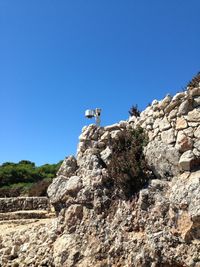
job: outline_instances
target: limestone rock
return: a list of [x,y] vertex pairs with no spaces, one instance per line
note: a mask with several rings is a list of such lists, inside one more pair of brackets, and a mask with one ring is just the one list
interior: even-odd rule
[[200,150],[200,140],[196,140],[198,141],[195,141],[194,146],[199,152]]
[[173,109],[169,114],[169,119],[171,119],[176,118],[178,111],[177,109]]
[[184,115],[188,113],[189,109],[189,102],[190,101],[186,100],[180,104],[178,111],[178,115]]
[[178,166],[179,156],[179,152],[172,146],[170,146],[160,141],[151,141],[147,146],[145,150],[145,156],[148,164],[154,172],[155,175],[160,178],[161,177],[168,179],[173,176],[178,174],[179,172]]
[[118,124],[117,123],[115,124],[104,127],[105,131],[111,131],[109,132],[116,130],[120,130],[120,128]]
[[195,137],[200,139],[200,126],[194,131],[194,135]]
[[185,97],[186,96],[185,92],[179,92],[181,93],[177,93],[172,99],[172,101],[176,101],[181,99]]
[[163,100],[159,102],[159,108],[163,110],[165,109],[170,102],[172,98],[170,95],[167,95]]
[[161,134],[161,138],[163,142],[167,144],[171,144],[175,142],[176,141],[174,129],[168,129],[170,130],[163,131]]
[[197,172],[188,173],[187,177],[186,175],[181,175],[175,182],[172,187],[171,192],[170,199],[171,205],[173,209],[179,209],[179,215],[177,223],[178,229],[181,233],[182,237],[187,241],[194,239],[200,239],[199,225],[200,227],[200,171],[195,171]]
[[186,135],[183,131],[179,131],[177,136],[176,147],[175,145],[176,149],[177,149],[181,152],[186,152],[184,151],[191,150],[193,147],[193,142],[191,138]]
[[185,152],[181,155],[179,162],[180,166],[181,166],[182,170],[186,171],[190,171],[192,166],[193,160],[194,162],[195,157],[192,151],[190,150],[189,150]]
[[171,126],[167,118],[165,117],[160,121],[159,128],[160,126],[160,131],[167,130],[170,128],[171,128]]
[[165,114],[169,114],[179,103],[178,101],[171,101],[168,106],[164,109]]
[[68,194],[73,195],[75,194],[81,189],[82,185],[81,179],[77,176],[73,176],[69,178],[67,178],[64,176],[59,176],[53,180],[52,184],[48,187],[48,191],[47,192],[51,202],[52,204],[61,202],[65,199]]
[[57,176],[63,175],[64,176],[69,177],[73,175],[77,169],[78,168],[76,158],[74,156],[70,156],[66,158],[63,162],[60,168],[57,173]]
[[189,94],[194,97],[196,96],[200,96],[200,88],[195,88],[191,90],[190,89]]
[[66,186],[67,194],[73,195],[73,196],[78,193],[78,192],[82,187],[82,181],[80,177],[76,176],[71,176],[68,180]]
[[199,122],[200,124],[200,109],[195,109],[189,112],[187,117],[188,121],[193,122]]
[[177,118],[176,127],[177,130],[179,130],[187,128],[188,125],[186,120],[183,118]]
[[195,107],[199,107],[200,105],[200,96],[194,98],[193,106]]

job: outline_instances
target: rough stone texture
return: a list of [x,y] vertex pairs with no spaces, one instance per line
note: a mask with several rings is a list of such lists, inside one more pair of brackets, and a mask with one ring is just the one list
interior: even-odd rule
[[49,199],[46,197],[16,197],[14,198],[0,198],[0,213],[9,212],[19,211],[28,210],[48,210],[50,206],[49,205]]
[[66,158],[63,162],[58,172],[57,171],[57,176],[63,175],[64,176],[69,177],[75,174],[75,172],[77,169],[78,168],[76,158],[74,156],[70,156]]
[[174,129],[170,129],[166,131],[163,131],[161,134],[161,138],[164,143],[171,144],[175,142],[176,140],[175,133]]
[[[142,112],[140,116],[110,126],[98,128],[94,125],[84,127],[79,142],[76,161],[67,159],[58,173],[58,177],[54,179],[48,190],[51,203],[55,206],[57,217],[49,222],[24,229],[19,228],[10,232],[2,232],[0,239],[0,263],[1,267],[16,266],[25,267],[29,266],[76,267],[190,267],[200,267],[200,196],[199,145],[199,109],[196,108],[194,98],[200,96],[200,88],[194,88],[185,92],[179,93],[172,98],[168,96],[162,101],[153,101],[151,106]],[[146,159],[151,170],[157,178],[152,180],[141,190],[129,199],[125,198],[121,191],[113,185],[107,171],[107,163],[112,152],[112,145],[123,129],[137,128],[142,126],[149,137],[149,141],[144,150]]]
[[190,171],[191,167],[192,164],[195,158],[195,157],[194,153],[190,150],[189,150],[185,152],[184,152],[180,158],[179,163],[182,169],[182,170],[186,171]]
[[77,176],[72,176],[69,178],[68,179],[64,176],[59,176],[57,179],[56,177],[50,186],[49,185],[48,191],[48,195],[50,198],[52,203],[56,203],[64,201],[67,196],[72,195],[72,196],[76,195],[81,188],[82,186],[82,179]]
[[177,134],[177,139],[175,147],[181,152],[186,152],[184,151],[191,150],[193,147],[193,143],[192,138],[188,137],[187,134],[186,135],[183,131],[179,131],[178,136]]
[[159,125],[161,131],[166,130],[168,130],[171,126],[167,118],[166,117],[162,120],[161,121]]
[[195,122],[200,122],[200,109],[195,109],[189,112],[187,117],[188,121]]
[[145,154],[147,159],[148,164],[158,178],[161,178],[168,179],[168,178],[178,174],[179,170],[178,166],[179,164],[179,153],[177,149],[172,146],[167,145],[161,141],[151,141],[147,146],[145,150]]
[[183,118],[177,118],[176,127],[177,130],[179,130],[187,128],[188,124],[187,126],[187,121]]

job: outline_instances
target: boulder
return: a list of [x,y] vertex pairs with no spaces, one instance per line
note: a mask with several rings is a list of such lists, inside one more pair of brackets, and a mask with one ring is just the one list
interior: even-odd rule
[[107,165],[109,163],[112,153],[112,151],[109,147],[105,147],[107,148],[100,153],[102,161],[103,160]]
[[176,125],[176,129],[179,130],[187,128],[188,125],[186,120],[182,117],[181,118],[177,118]]
[[154,140],[149,143],[145,149],[145,157],[147,161],[148,164],[158,178],[165,179],[169,179],[175,175],[179,173],[178,161],[179,163],[179,153],[177,149],[172,146],[171,146],[160,141],[159,141]]
[[194,108],[195,107],[199,107],[200,105],[200,96],[196,97],[195,96],[193,103]]
[[171,126],[167,118],[165,117],[160,121],[159,128],[160,126],[160,131],[169,130],[167,129],[171,128]]
[[175,144],[176,149],[180,151],[180,152],[184,152],[188,150],[192,150],[193,146],[193,140],[189,137],[182,131],[179,131],[177,136],[176,145]]
[[184,115],[188,113],[189,109],[189,102],[190,101],[186,100],[180,104],[178,111],[178,112],[179,117],[180,115]]
[[183,171],[190,171],[192,167],[192,165],[195,159],[195,156],[193,152],[191,151],[193,150],[189,150],[185,152],[181,155],[179,162],[180,166]]
[[167,95],[163,100],[159,102],[159,107],[162,111],[163,110],[167,107],[170,102],[172,98],[170,95]]
[[188,113],[187,117],[188,121],[193,122],[199,122],[200,124],[200,109],[196,109],[198,108],[194,109]]
[[174,129],[168,129],[170,130],[163,131],[161,134],[161,138],[163,142],[167,144],[171,144],[175,142],[176,140],[175,136],[175,132]]
[[194,136],[199,139],[200,139],[200,125],[194,132]]
[[78,193],[82,186],[82,182],[80,177],[76,176],[73,176],[69,178],[67,178],[64,176],[58,176],[58,177],[54,179],[52,183],[48,188],[47,193],[49,197],[52,204],[63,202],[67,196],[67,195],[71,195],[73,196]]
[[60,168],[57,173],[57,176],[63,175],[64,176],[69,177],[73,175],[77,169],[78,168],[76,158],[74,156],[70,156],[65,159],[64,160]]

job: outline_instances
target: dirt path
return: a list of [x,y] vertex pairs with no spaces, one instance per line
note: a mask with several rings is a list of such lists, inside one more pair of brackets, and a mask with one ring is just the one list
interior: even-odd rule
[[9,221],[1,221],[0,228],[0,236],[6,235],[6,234],[23,230],[26,230],[31,229],[36,226],[41,225],[41,226],[44,225],[49,224],[55,220],[57,218],[50,218],[46,219],[34,219]]

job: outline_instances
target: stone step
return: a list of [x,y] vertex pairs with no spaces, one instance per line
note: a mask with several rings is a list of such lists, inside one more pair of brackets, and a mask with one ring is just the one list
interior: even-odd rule
[[15,211],[28,210],[48,210],[50,209],[50,205],[49,200],[47,197],[12,197],[10,198],[0,198],[0,213],[15,212]]
[[25,211],[19,211],[3,213],[0,213],[0,221],[10,221],[14,220],[31,219],[43,219],[55,217],[55,214],[53,213],[49,213],[48,211],[44,210],[27,210]]
[[34,223],[42,219],[16,219],[14,220],[0,220],[0,225],[5,225],[5,224],[9,226],[10,225],[24,225]]

